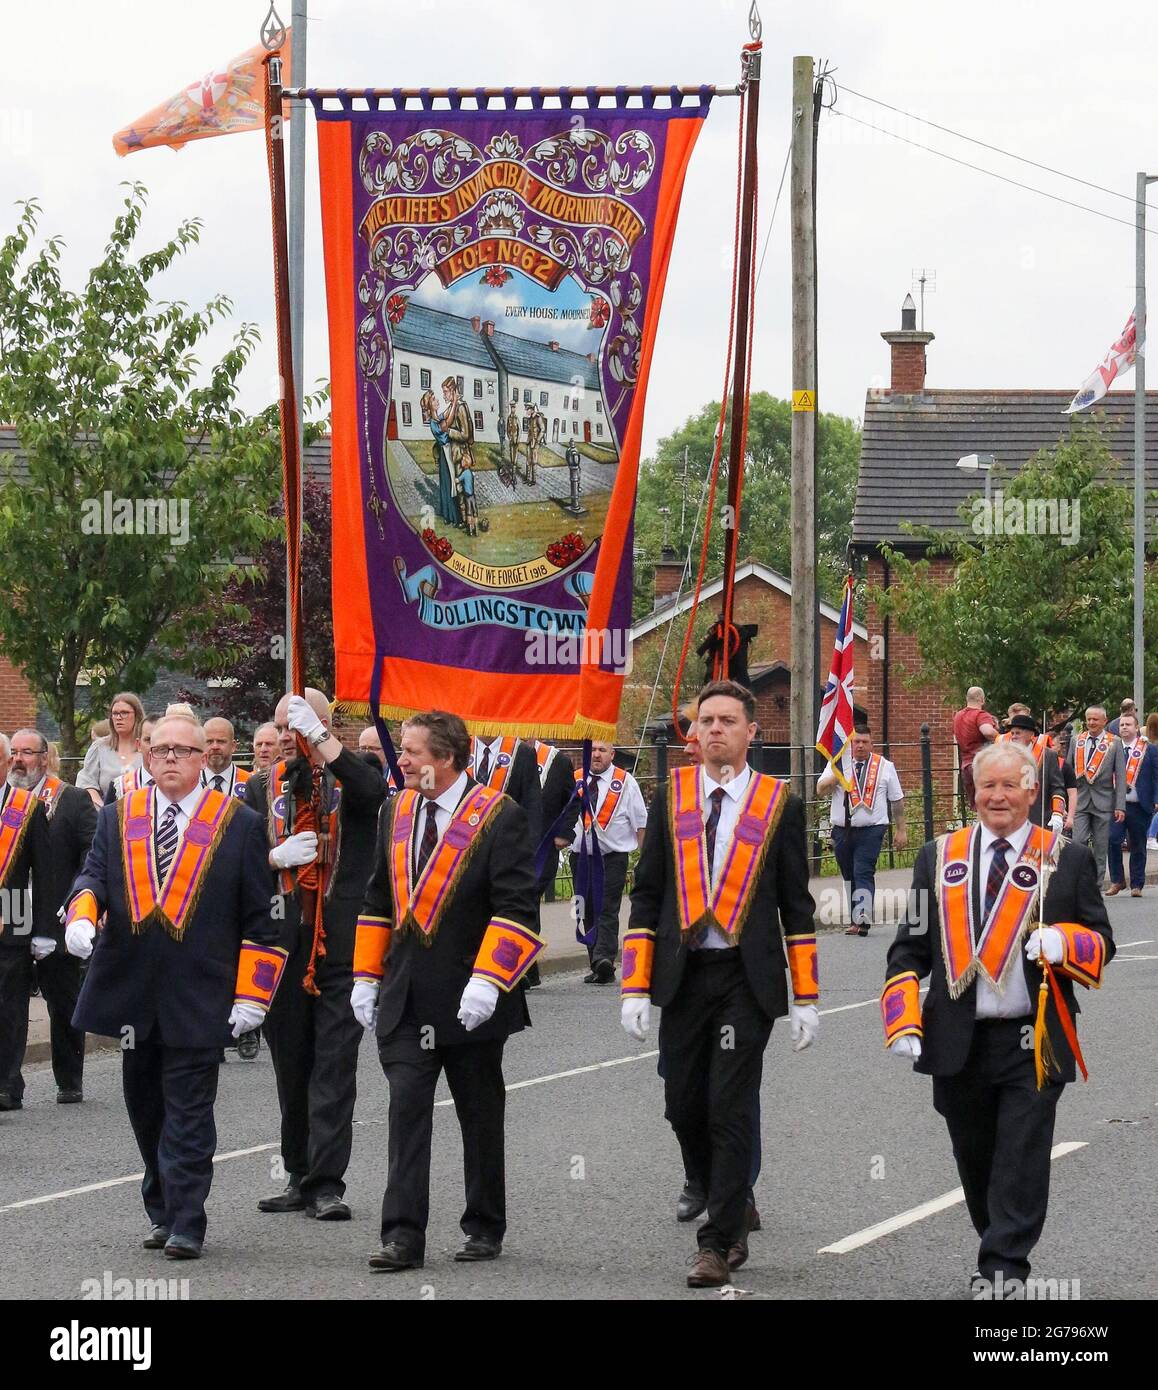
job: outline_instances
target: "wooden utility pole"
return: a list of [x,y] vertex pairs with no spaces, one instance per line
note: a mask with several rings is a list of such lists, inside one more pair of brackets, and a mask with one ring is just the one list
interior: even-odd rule
[[813,761],[807,753],[815,741],[816,656],[815,652],[816,576],[814,455],[816,432],[816,256],[814,219],[813,58],[799,55],[793,59],[791,167],[792,359],[793,407],[791,441],[792,504],[791,509],[791,693],[790,716],[791,770],[793,789],[803,797],[806,793],[806,775]]

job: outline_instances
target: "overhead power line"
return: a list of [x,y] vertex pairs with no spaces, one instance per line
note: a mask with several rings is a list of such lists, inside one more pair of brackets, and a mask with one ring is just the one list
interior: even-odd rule
[[[898,134],[885,128],[834,108],[832,114],[883,134],[908,145],[1037,195],[1130,228],[1135,230],[1135,223],[1027,184]],[[1156,235],[1155,231],[1148,227],[1145,232],[1149,235]]]
[[[1124,200],[1136,206],[1138,200],[1133,196],[1074,175],[955,130],[897,107],[844,85],[839,85],[838,89],[858,98],[957,138],[1051,174],[1077,183],[1104,194]],[[1157,205],[1145,204],[1149,208],[1158,211]]]

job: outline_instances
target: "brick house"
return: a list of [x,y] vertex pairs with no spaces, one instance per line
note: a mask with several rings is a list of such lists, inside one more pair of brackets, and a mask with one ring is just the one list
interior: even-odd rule
[[[749,674],[756,701],[760,740],[772,746],[766,769],[785,776],[788,772],[789,708],[791,660],[791,583],[784,575],[751,559],[737,568],[734,596],[734,621],[738,624],[756,623],[760,629],[749,650]],[[647,658],[650,649],[660,649],[668,643],[650,726],[671,731],[671,691],[688,614],[692,605],[691,591],[675,599],[684,562],[669,551],[655,567],[655,608],[635,623],[631,631],[633,668],[653,674],[645,683],[627,677],[618,741],[629,746],[639,740],[639,695],[649,701],[656,662]],[[823,601],[820,605],[820,661],[826,677],[840,611]],[[704,664],[692,645],[681,686],[682,703],[692,698],[700,686]],[[722,576],[703,586],[699,612],[709,624],[719,613],[723,588]],[[867,666],[867,631],[860,623],[853,625],[857,679]],[[677,743],[672,748],[673,762],[683,760]],[[857,705],[863,715],[863,697]]]
[[[902,328],[880,334],[891,347],[891,374],[887,389],[870,388],[866,397],[851,545],[854,561],[869,585],[888,589],[891,575],[878,547],[884,541],[908,556],[923,557],[926,546],[899,528],[906,521],[946,530],[963,529],[957,508],[985,487],[982,476],[956,467],[957,461],[970,454],[992,454],[1005,474],[1014,474],[1036,453],[1065,441],[1075,428],[1095,423],[1122,469],[1121,482],[1133,487],[1133,392],[1108,393],[1094,412],[1066,415],[1074,390],[947,390],[926,388],[926,350],[935,335],[917,330],[911,296],[902,308]],[[870,602],[866,615],[872,658],[867,664],[867,709],[879,746],[888,745],[904,785],[920,785],[920,726],[930,725],[938,830],[953,816],[956,753],[952,732],[952,714],[963,705],[966,685],[986,683],[984,670],[972,674],[958,690],[929,685],[908,689],[901,678],[921,668],[916,638],[902,632]],[[1147,486],[1158,488],[1158,394],[1147,393]],[[930,560],[932,577],[948,582],[953,562],[938,556]],[[1151,526],[1158,517],[1158,509],[1151,503]]]

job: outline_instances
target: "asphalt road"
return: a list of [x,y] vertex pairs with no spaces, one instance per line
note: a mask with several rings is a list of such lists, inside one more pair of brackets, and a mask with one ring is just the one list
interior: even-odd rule
[[[444,1087],[435,1119],[431,1217],[426,1267],[399,1275],[374,1274],[365,1262],[378,1243],[378,1209],[385,1172],[386,1087],[371,1043],[362,1046],[353,1158],[347,1182],[354,1221],[335,1225],[257,1212],[257,1198],[277,1189],[277,1113],[268,1051],[249,1065],[231,1055],[222,1072],[217,1109],[219,1142],[205,1259],[180,1266],[139,1248],[146,1224],[135,1179],[141,1168],[122,1103],[116,1053],[89,1056],[84,1106],[58,1107],[47,1064],[31,1067],[24,1111],[0,1116],[0,1297],[80,1298],[87,1279],[188,1277],[190,1298],[341,1298],[716,1299],[719,1293],[688,1291],[683,1280],[695,1237],[673,1217],[682,1177],[675,1140],[664,1120],[653,1043],[631,1042],[618,1026],[618,994],[560,973],[530,997],[535,1028],[512,1039],[506,1051],[509,1233],[502,1259],[490,1266],[454,1265],[462,1200],[461,1145]],[[961,1299],[974,1259],[976,1239],[960,1202],[842,1254],[821,1250],[950,1192],[958,1185],[944,1124],[932,1110],[930,1082],[883,1052],[877,999],[890,930],[863,939],[821,935],[822,1028],[818,1044],[794,1056],[784,1024],[777,1024],[766,1056],[762,1100],[763,1170],[757,1192],[764,1230],[751,1238],[751,1258],[735,1282],[753,1298]],[[1060,1104],[1055,1142],[1083,1145],[1055,1161],[1050,1217],[1034,1258],[1035,1275],[1077,1282],[1082,1300],[1157,1298],[1154,1028],[1158,978],[1158,918],[1153,896],[1109,902],[1121,950],[1100,993],[1086,995],[1080,1029],[1092,1080],[1069,1087]]]

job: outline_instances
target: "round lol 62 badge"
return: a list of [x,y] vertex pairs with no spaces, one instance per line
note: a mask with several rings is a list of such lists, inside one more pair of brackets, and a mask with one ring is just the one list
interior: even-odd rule
[[1037,887],[1038,881],[1038,872],[1034,867],[1028,864],[1018,864],[1013,869],[1010,876],[1013,882],[1018,888],[1028,891]]

